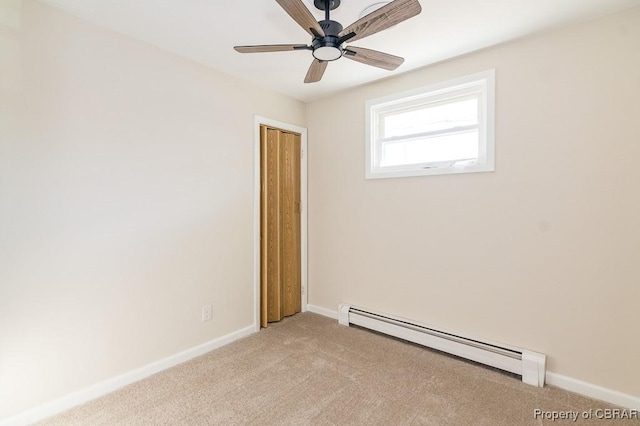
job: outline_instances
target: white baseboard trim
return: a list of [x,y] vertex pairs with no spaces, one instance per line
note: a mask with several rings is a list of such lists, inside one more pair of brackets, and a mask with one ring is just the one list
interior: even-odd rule
[[328,317],[333,319],[338,320],[338,312],[330,309],[310,304],[308,304],[307,307],[307,311]]
[[68,410],[72,408],[107,394],[125,386],[141,380],[152,375],[187,361],[228,344],[234,341],[252,334],[256,331],[252,325],[242,329],[168,357],[115,377],[98,383],[41,405],[9,418],[0,421],[0,426],[16,426],[29,425]]
[[547,371],[546,376],[546,380],[547,384],[588,397],[613,404],[622,407],[630,409],[636,409],[640,410],[640,397],[630,395],[572,378],[555,373]]

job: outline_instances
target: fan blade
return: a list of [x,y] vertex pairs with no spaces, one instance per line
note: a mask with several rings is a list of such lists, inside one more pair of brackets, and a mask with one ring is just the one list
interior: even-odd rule
[[276,52],[282,51],[303,50],[307,50],[308,46],[301,44],[280,44],[276,45],[265,45],[243,46],[235,46],[234,48],[237,52],[244,53],[253,53]]
[[276,0],[279,5],[307,32],[314,37],[318,35],[324,38],[325,33],[315,18],[301,0]]
[[320,81],[325,71],[329,61],[320,61],[315,58],[311,65],[305,78],[304,83],[311,83]]
[[395,0],[390,3],[365,16],[347,27],[340,34],[340,38],[353,32],[356,35],[348,40],[351,42],[366,37],[388,28],[419,14],[422,9],[418,0]]
[[401,57],[400,57],[369,49],[351,46],[350,46],[345,49],[343,57],[369,65],[389,70],[394,70],[400,66],[405,60]]

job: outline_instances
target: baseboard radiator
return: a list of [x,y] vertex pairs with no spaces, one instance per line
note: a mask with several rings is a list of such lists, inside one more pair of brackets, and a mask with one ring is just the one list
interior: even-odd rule
[[522,376],[523,383],[539,387],[544,387],[546,368],[546,355],[519,348],[509,347],[462,336],[421,324],[405,319],[341,303],[339,307],[339,323],[347,326],[352,324],[415,343]]

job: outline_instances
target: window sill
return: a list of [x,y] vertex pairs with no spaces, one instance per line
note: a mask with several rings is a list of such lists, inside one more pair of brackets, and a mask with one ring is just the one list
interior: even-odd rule
[[492,172],[496,169],[493,165],[487,164],[477,164],[475,165],[444,167],[421,168],[398,170],[367,170],[365,178],[368,179],[378,179],[403,177],[426,176],[457,174],[477,173],[486,172]]

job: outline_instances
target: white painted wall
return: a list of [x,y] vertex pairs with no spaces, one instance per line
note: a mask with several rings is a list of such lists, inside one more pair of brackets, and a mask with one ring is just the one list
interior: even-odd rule
[[[253,114],[304,126],[304,105],[71,17],[34,1],[3,0],[0,27],[0,419],[253,324]],[[213,304],[213,321],[201,323],[200,310],[204,304]]]
[[[617,15],[495,47],[311,103],[307,109],[309,148],[310,304],[335,310],[341,301],[420,321],[463,333],[547,353],[550,371],[640,397],[640,322],[639,318],[640,282],[640,165],[640,7]],[[364,102],[368,100],[492,68],[496,68],[496,171],[492,173],[374,180],[365,180]]]

